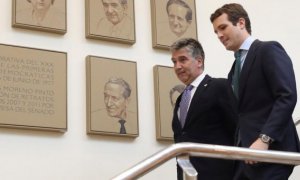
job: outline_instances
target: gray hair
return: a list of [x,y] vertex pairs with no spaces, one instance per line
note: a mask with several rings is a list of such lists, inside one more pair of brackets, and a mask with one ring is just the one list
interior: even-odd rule
[[203,59],[203,62],[205,58],[205,54],[201,44],[200,43],[200,42],[192,38],[182,38],[184,39],[180,39],[172,44],[170,48],[170,51],[173,52],[181,49],[184,48],[188,51],[193,58],[195,58],[199,57]]
[[116,84],[124,88],[124,90],[122,94],[125,99],[128,99],[126,98],[130,97],[131,93],[131,89],[129,84],[124,80],[121,78],[112,77],[105,83],[105,87],[109,84]]

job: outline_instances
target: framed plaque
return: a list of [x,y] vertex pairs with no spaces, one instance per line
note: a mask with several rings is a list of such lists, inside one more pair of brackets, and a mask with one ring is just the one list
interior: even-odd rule
[[0,44],[0,118],[0,127],[25,128],[56,131],[66,132],[67,128],[67,53],[54,51],[31,48],[16,46]]
[[139,135],[138,124],[138,113],[137,82],[137,76],[136,62],[127,61],[93,56],[87,56],[86,60],[87,76],[87,134],[97,134],[136,137]]
[[61,34],[65,34],[67,30],[67,4],[66,0],[45,0],[41,1],[33,0],[13,0],[13,4],[12,25],[14,27],[29,29],[43,31],[51,32]]
[[136,40],[135,39],[135,25],[134,4],[134,0],[86,0],[86,38],[99,39],[130,44],[134,44]]
[[185,85],[180,82],[177,78],[172,67],[169,67],[157,65],[153,67],[154,76],[155,104],[156,126],[156,136],[157,140],[173,140],[172,121],[173,115],[173,111],[177,98],[185,89]]
[[151,0],[151,7],[152,29],[152,43],[154,48],[167,49],[171,46],[173,42],[182,38],[192,38],[197,39],[197,32],[196,15],[195,0]]

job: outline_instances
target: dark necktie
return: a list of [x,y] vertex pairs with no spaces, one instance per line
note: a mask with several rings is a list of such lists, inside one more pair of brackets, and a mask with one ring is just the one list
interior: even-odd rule
[[125,120],[121,119],[120,121],[119,119],[120,127],[120,134],[126,134],[126,132],[125,125],[123,125],[127,122]]
[[241,69],[241,54],[242,50],[240,50],[234,53],[235,59],[235,64],[234,73],[232,79],[233,91],[236,97],[238,98],[239,94],[239,81]]
[[183,93],[180,104],[180,120],[182,127],[183,127],[185,123],[188,110],[189,104],[191,97],[191,91],[193,87],[194,86],[190,85],[186,87]]

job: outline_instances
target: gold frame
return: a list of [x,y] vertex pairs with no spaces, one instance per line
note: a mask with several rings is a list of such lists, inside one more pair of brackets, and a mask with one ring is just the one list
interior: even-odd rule
[[63,132],[67,131],[67,54],[68,53],[48,50],[10,45],[0,44],[0,75],[0,92],[1,96],[0,101],[0,127],[19,128],[43,130],[56,131]]
[[[176,76],[172,67],[163,66],[159,65],[153,66],[154,82],[155,104],[156,129],[156,140],[173,140],[172,122],[173,114],[173,107],[175,106],[176,100],[179,95],[178,87],[183,90],[185,86],[178,80]],[[177,89],[176,91],[171,89]]]
[[41,31],[54,33],[61,34],[65,34],[67,31],[67,0],[54,1],[53,4],[51,2],[50,8],[47,12],[47,16],[42,20],[38,22],[29,17],[31,16],[33,11],[32,7],[28,1],[24,0],[13,0],[12,7],[12,27]]
[[128,3],[126,11],[127,11],[126,15],[120,23],[119,28],[118,25],[112,28],[112,23],[108,20],[105,14],[103,5],[102,5],[100,0],[85,0],[85,18],[86,24],[85,26],[86,38],[93,39],[103,40],[116,42],[128,44],[133,44],[136,42],[135,25],[134,1],[135,0],[128,0]]
[[[93,56],[87,56],[86,59],[87,95],[87,134],[97,134],[130,137],[137,137],[139,134],[138,111],[137,81],[137,71],[136,62],[101,57]],[[123,88],[123,93],[116,95],[117,94],[112,95],[105,90],[107,83],[111,80],[115,81],[113,84]],[[125,122],[126,134],[121,134],[119,120],[124,118]],[[114,91],[109,89],[110,92],[119,93],[119,91]],[[109,93],[107,101],[104,96]],[[124,97],[126,92],[128,97]],[[118,83],[114,80],[118,79]],[[119,104],[114,101],[119,101]]]
[[[164,49],[169,49],[173,42],[174,42],[179,39],[184,38],[191,38],[198,39],[197,30],[196,9],[195,0],[184,0],[176,1],[176,3],[180,2],[183,3],[189,7],[190,7],[192,14],[191,18],[192,17],[191,21],[185,21],[190,23],[185,23],[184,24],[184,20],[182,25],[186,25],[187,28],[182,28],[178,29],[174,28],[173,30],[170,30],[174,27],[170,25],[174,23],[171,23],[171,18],[169,18],[166,8],[168,2],[174,0],[151,0],[151,4],[152,38],[152,44],[153,48]],[[180,15],[181,14],[177,14],[175,17]],[[183,17],[187,19],[187,16]],[[175,16],[170,16],[170,17],[174,17]],[[175,9],[174,12],[176,12]],[[183,27],[185,26],[180,26]]]

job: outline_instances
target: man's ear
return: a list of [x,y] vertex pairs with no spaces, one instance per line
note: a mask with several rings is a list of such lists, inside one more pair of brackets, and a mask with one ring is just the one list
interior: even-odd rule
[[201,61],[202,63],[202,59],[203,60],[201,56],[198,56],[194,59],[197,61]]
[[246,24],[246,20],[243,18],[239,18],[238,23],[237,21],[237,26],[242,27],[240,28],[245,28]]
[[199,56],[194,59],[198,62],[198,66],[201,67],[203,66],[203,58]]

